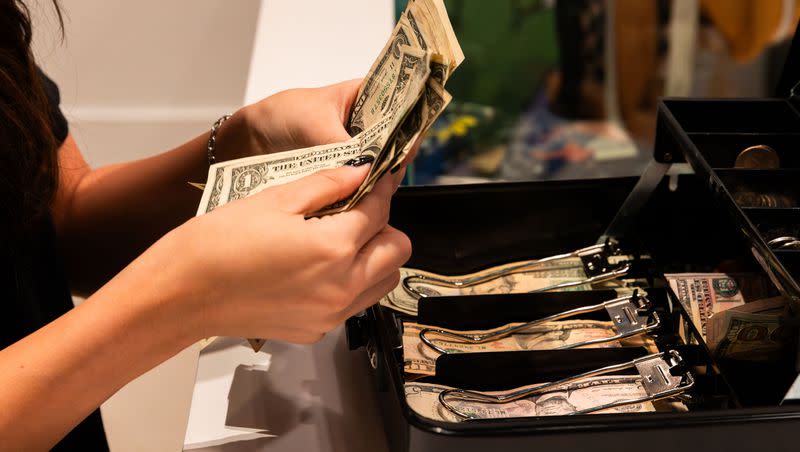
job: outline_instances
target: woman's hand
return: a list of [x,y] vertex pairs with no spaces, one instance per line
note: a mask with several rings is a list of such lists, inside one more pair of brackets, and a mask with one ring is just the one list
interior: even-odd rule
[[[234,114],[233,118],[224,124],[218,136],[217,153],[220,161],[267,153],[279,152],[332,143],[342,142],[351,138],[344,126],[347,121],[353,104],[357,96],[362,79],[355,79],[319,88],[305,88],[282,91],[264,99],[257,103],[246,106]],[[402,166],[403,168],[415,158],[424,136],[416,140]]]
[[244,116],[252,145],[251,150],[254,154],[278,152],[324,144],[346,141],[350,138],[344,127],[362,80],[356,79],[319,88],[299,89],[291,89],[277,93],[259,102],[243,108],[240,113]]
[[323,171],[294,182],[268,189],[254,196],[227,205],[211,213],[192,220],[166,237],[171,249],[182,250],[182,262],[186,263],[174,279],[184,284],[184,299],[193,301],[190,311],[203,314],[203,336],[229,335],[275,339],[298,343],[315,342],[350,316],[373,304],[397,285],[399,277],[398,269],[410,256],[410,242],[404,234],[388,225],[389,202],[396,183],[387,176],[353,210],[330,216],[305,220],[304,216],[344,198],[355,190],[367,174],[368,166],[346,167]]

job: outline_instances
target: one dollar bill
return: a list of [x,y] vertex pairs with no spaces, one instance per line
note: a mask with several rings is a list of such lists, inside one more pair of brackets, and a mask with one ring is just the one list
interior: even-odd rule
[[416,139],[424,133],[452,98],[443,88],[447,78],[465,58],[456,39],[442,0],[415,0],[410,2],[381,53],[371,67],[360,88],[346,126],[353,138],[345,142],[269,155],[264,155],[215,164],[210,168],[202,199],[197,212],[200,216],[230,202],[253,195],[269,187],[289,182],[324,169],[333,168],[359,155],[369,155],[375,158],[368,175],[357,191],[348,198],[312,215],[319,216],[349,210],[372,189],[377,181],[389,171],[395,170],[402,164]]

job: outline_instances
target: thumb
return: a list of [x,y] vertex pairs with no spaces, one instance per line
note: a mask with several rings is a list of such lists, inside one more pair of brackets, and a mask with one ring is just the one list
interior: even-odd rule
[[320,210],[353,194],[365,179],[369,171],[369,161],[356,161],[361,166],[354,166],[347,164],[338,168],[320,171],[300,179],[274,188],[279,189],[277,195],[282,199],[287,200],[288,207],[292,212],[300,214],[309,214]]
[[333,85],[337,93],[339,108],[341,115],[342,122],[344,122],[349,116],[353,105],[356,99],[362,83],[364,79],[363,78],[359,78],[346,81]]

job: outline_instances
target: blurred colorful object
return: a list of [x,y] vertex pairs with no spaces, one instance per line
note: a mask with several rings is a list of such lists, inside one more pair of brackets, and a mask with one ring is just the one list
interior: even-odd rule
[[792,36],[800,15],[800,0],[701,0],[702,11],[717,28],[726,40],[730,54],[737,61],[749,61],[756,57],[768,46]]
[[[426,183],[449,168],[446,162],[458,164],[461,158],[497,147],[508,139],[507,131],[525,111],[540,89],[546,75],[559,63],[552,1],[542,0],[446,0],[445,4],[462,48],[467,56],[466,62],[448,82],[448,90],[455,100],[431,130],[420,154],[414,163],[415,183]],[[398,16],[404,10],[407,1],[397,0],[396,5]]]
[[494,108],[469,103],[453,102],[439,118],[428,133],[427,139],[423,141],[415,161],[413,174],[409,175],[409,183],[420,184],[429,184],[434,182],[439,175],[453,171],[454,166],[485,146],[480,140],[493,136],[496,124],[496,112]]
[[553,114],[546,108],[544,98],[530,112],[520,117],[514,129],[498,175],[504,179],[517,180],[558,178],[565,168],[595,169],[605,161],[637,157],[638,152],[636,145],[625,130],[612,122],[600,120],[566,120]]
[[[764,83],[765,63],[763,48],[791,34],[800,13],[800,0],[688,0],[681,9],[674,0],[444,0],[467,60],[447,86],[454,100],[428,134],[410,174],[414,183],[435,183],[445,175],[467,180],[476,176],[517,180],[627,176],[640,173],[647,161],[655,130],[656,104],[668,87],[680,86],[694,97],[760,97],[773,87]],[[677,39],[674,30],[686,30],[689,22],[700,27],[695,41]],[[670,55],[694,55],[692,64],[670,64]],[[703,17],[686,13],[686,4],[691,2]],[[407,1],[397,0],[398,15]],[[759,56],[749,64],[734,63]]]

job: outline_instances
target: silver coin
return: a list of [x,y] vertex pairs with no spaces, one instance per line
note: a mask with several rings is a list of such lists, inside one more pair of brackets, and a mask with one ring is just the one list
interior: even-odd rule
[[778,249],[785,250],[800,250],[800,240],[794,240],[794,241],[786,243],[780,246]]
[[767,243],[772,249],[781,250],[800,250],[800,241],[797,237],[791,236],[780,236],[768,241]]

